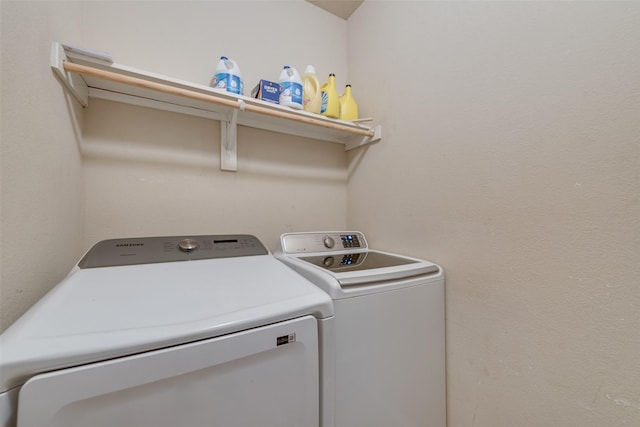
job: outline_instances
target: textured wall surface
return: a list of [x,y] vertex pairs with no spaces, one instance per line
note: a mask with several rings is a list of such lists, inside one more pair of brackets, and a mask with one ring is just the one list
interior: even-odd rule
[[63,40],[79,38],[81,33],[81,8],[79,3],[1,1],[0,6],[1,32],[1,110],[0,143],[1,173],[0,186],[0,331],[5,329],[22,313],[67,274],[82,250],[82,186],[80,149],[82,112],[77,103],[67,96],[50,68],[50,52],[52,40]]
[[447,336],[448,414],[450,427],[545,426],[571,427],[640,426],[640,290],[640,6],[634,2],[364,2],[349,20],[349,72],[363,116],[373,116],[383,124],[384,141],[350,156],[349,225],[366,232],[372,245],[419,256],[441,263],[447,274]]

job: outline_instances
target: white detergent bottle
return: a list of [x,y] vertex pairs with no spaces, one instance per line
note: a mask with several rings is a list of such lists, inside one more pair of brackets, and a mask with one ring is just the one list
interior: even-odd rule
[[308,65],[305,70],[302,76],[303,86],[303,107],[305,111],[320,114],[321,110],[322,98],[320,84],[316,75],[315,69],[312,65]]
[[279,83],[280,87],[279,104],[287,106],[296,109],[303,109],[303,90],[302,81],[296,69],[285,65],[280,75]]
[[244,86],[241,72],[237,63],[233,60],[225,56],[221,56],[216,68],[214,76],[211,83],[211,87],[224,90],[231,93],[243,95],[244,93]]

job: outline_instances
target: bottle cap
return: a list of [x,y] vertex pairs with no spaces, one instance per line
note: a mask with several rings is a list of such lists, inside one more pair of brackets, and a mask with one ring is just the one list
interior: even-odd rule
[[316,72],[316,71],[313,65],[307,65],[306,70],[305,68],[305,73],[310,73],[315,74]]

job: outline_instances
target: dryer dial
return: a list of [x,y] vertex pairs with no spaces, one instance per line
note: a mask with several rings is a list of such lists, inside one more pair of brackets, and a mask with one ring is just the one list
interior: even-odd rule
[[197,249],[199,245],[197,241],[193,239],[184,239],[179,242],[178,246],[180,251],[185,252],[191,252]]

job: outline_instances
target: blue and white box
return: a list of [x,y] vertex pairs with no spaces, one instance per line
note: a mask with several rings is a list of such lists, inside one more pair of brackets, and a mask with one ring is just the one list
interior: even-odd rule
[[278,83],[265,80],[261,80],[252,91],[250,95],[254,98],[273,103],[278,104],[279,102],[280,88],[280,84]]

